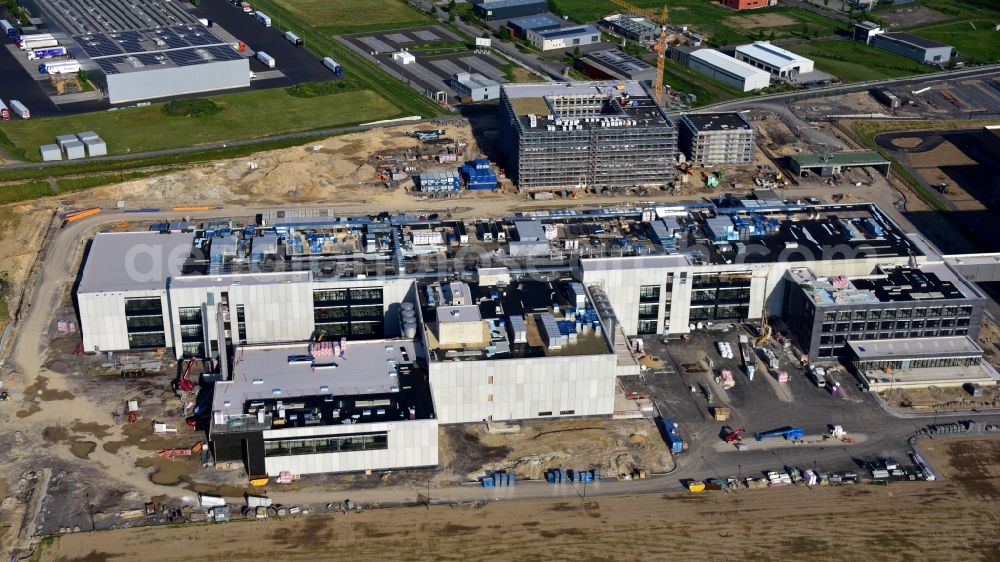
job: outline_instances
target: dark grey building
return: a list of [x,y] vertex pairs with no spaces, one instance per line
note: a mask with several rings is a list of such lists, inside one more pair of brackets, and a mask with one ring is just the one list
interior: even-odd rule
[[524,191],[557,191],[581,189],[614,190],[636,186],[662,186],[672,181],[676,159],[677,133],[675,124],[654,100],[650,91],[640,81],[520,84],[504,84],[501,88],[500,117],[500,146],[506,157],[506,173]]
[[548,13],[543,14],[513,19],[507,22],[507,25],[515,36],[522,39],[527,38],[527,31],[543,31],[557,29],[562,26],[562,20]]
[[651,65],[642,60],[615,49],[589,52],[579,59],[579,70],[591,78],[601,80],[611,79],[634,80],[652,84],[655,79],[656,69]]
[[792,283],[785,293],[784,315],[790,328],[812,360],[831,360],[845,356],[849,343],[877,340],[931,338],[967,336],[975,341],[980,330],[986,298],[946,264],[924,264],[920,268],[900,267],[884,270],[878,269],[874,275],[850,278],[843,276],[818,278],[808,269],[789,270],[787,282]]
[[642,44],[650,44],[656,41],[660,33],[660,27],[656,24],[644,18],[632,16],[624,14],[617,14],[606,17],[598,23],[613,33],[631,41]]
[[754,162],[754,129],[750,123],[742,114],[735,112],[724,113],[707,113],[687,114],[680,117],[679,138],[679,147],[691,161],[703,164],[742,164]]
[[926,39],[907,33],[897,32],[873,34],[869,41],[870,45],[923,63],[940,65],[947,64],[954,53],[954,47]]
[[473,2],[473,13],[482,20],[500,20],[542,14],[548,11],[548,3],[544,0],[481,0]]

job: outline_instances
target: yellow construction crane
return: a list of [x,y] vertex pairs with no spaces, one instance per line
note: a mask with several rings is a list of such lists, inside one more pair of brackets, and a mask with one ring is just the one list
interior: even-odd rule
[[667,33],[666,28],[668,20],[668,8],[665,3],[661,12],[659,14],[651,10],[640,8],[624,0],[610,0],[615,4],[636,15],[642,16],[650,21],[659,25],[661,29],[659,38],[654,48],[657,52],[657,63],[656,78],[654,84],[654,95],[657,103],[662,105],[663,101],[664,87],[664,83],[665,59],[667,47]]

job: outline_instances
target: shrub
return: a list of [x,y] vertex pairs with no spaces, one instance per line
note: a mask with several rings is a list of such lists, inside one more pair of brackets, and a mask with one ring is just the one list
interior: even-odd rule
[[207,98],[197,98],[195,99],[189,99],[175,100],[168,102],[163,106],[162,111],[167,115],[181,117],[206,117],[220,113],[225,108],[220,104]]

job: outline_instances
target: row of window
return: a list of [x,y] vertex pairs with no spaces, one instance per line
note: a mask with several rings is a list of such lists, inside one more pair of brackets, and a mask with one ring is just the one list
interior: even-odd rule
[[961,316],[972,316],[973,306],[939,306],[937,307],[927,307],[888,309],[860,310],[832,312],[824,312],[824,322],[859,320],[926,318]]
[[722,304],[702,306],[692,306],[689,313],[689,319],[693,321],[708,320],[746,320],[749,316],[749,305],[744,303],[738,304]]
[[305,439],[289,439],[264,442],[264,452],[266,457],[345,452],[383,450],[388,448],[386,432],[381,433],[344,435]]
[[153,298],[129,298],[125,300],[125,312],[126,316],[157,315],[162,315],[162,309],[161,300],[158,296]]
[[128,338],[130,349],[143,349],[163,347],[165,346],[165,335],[160,331],[159,333],[143,333],[129,334]]
[[313,292],[314,303],[336,303],[359,302],[382,302],[383,298],[382,288],[376,287],[370,288],[359,288],[319,289]]
[[316,331],[324,334],[329,337],[338,336],[352,336],[372,339],[370,338],[381,337],[384,333],[384,323],[380,321],[376,322],[357,322],[359,321],[345,322],[321,323],[317,321],[316,326]]
[[824,323],[821,327],[821,333],[834,333],[888,330],[904,330],[943,327],[947,328],[956,327],[966,327],[971,324],[971,320],[968,316],[958,318],[929,319],[886,321]]
[[942,329],[920,330],[913,330],[902,332],[859,333],[828,335],[822,335],[820,338],[820,345],[839,344],[843,344],[850,340],[861,341],[861,340],[910,338],[960,336],[968,334],[968,328],[955,328],[954,330],[947,328]]
[[891,371],[903,369],[960,367],[976,366],[982,363],[981,357],[954,357],[952,358],[939,358],[917,359],[904,361],[898,360],[881,360],[859,361],[854,362],[855,368],[860,371],[878,371],[885,372],[887,369]]
[[384,314],[382,305],[356,305],[350,306],[316,307],[314,310],[314,316],[317,323],[328,321],[351,319],[382,319]]

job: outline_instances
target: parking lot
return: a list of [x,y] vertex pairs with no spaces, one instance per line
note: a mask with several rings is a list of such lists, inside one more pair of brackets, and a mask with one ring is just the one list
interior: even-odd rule
[[[853,375],[837,367],[829,375],[841,386],[836,394],[815,384],[792,354],[777,346],[771,346],[780,363],[780,370],[769,372],[758,350],[756,357],[757,368],[753,381],[748,378],[739,349],[739,335],[747,335],[753,342],[753,334],[738,326],[726,330],[693,332],[687,342],[672,339],[667,343],[660,337],[644,337],[645,352],[662,360],[664,367],[646,370],[640,378],[662,414],[678,424],[680,433],[690,444],[689,451],[677,459],[682,473],[704,472],[706,477],[760,476],[764,472],[785,467],[816,468],[826,471],[858,470],[863,460],[889,456],[905,460],[908,451],[906,438],[924,425],[919,421],[893,418],[880,408],[874,399],[859,389]],[[802,427],[806,436],[800,441],[772,438],[757,442],[754,434],[786,427]],[[743,440],[745,451],[725,442],[723,436],[737,428],[744,428]],[[715,380],[722,370],[731,371],[736,385],[726,390]],[[713,407],[729,407],[733,413],[731,419],[717,422],[713,417]],[[847,441],[825,437],[834,425],[841,425],[849,436]],[[722,358],[715,346],[718,341],[728,342],[733,350],[733,359]],[[775,375],[777,371],[786,371],[790,377],[787,383],[780,383]],[[711,359],[712,369],[707,368],[705,358]]]
[[[464,47],[455,47],[455,43],[463,40],[449,30],[437,25],[425,27],[343,36],[339,38],[361,54],[381,65],[383,69],[396,76],[421,93],[445,92],[450,96],[456,95],[450,84],[450,79],[455,73],[466,72],[478,73],[495,80],[502,80],[505,73],[499,68],[505,62],[494,54],[476,52]],[[392,54],[408,48],[417,61],[404,65],[393,60]]]

